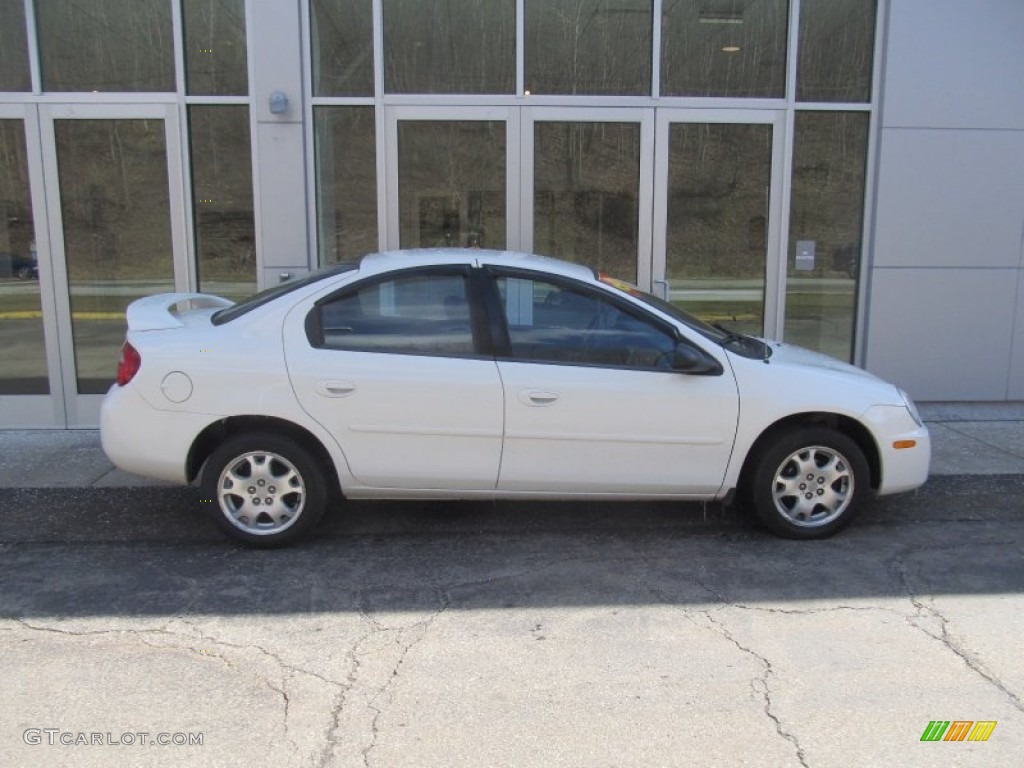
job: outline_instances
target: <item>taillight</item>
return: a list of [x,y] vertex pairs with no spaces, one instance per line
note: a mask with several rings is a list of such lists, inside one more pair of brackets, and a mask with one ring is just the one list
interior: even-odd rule
[[131,381],[138,371],[141,365],[141,357],[137,350],[129,343],[126,341],[123,346],[120,360],[117,367],[117,383],[121,386],[125,386]]

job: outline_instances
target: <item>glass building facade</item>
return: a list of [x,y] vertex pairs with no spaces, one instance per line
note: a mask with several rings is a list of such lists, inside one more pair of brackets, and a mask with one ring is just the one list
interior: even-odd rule
[[876,0],[314,0],[293,5],[237,0],[120,0],[20,2],[0,3],[0,297],[0,426],[94,426],[101,394],[110,386],[124,332],[124,309],[134,298],[161,291],[208,291],[234,299],[310,268],[382,249],[446,246],[534,251],[594,266],[660,294],[710,321],[796,343],[858,363],[876,115],[878,12]]

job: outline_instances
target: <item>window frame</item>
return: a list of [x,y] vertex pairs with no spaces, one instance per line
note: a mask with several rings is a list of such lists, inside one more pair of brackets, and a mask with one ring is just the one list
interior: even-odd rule
[[653,373],[677,374],[681,372],[670,368],[660,368],[567,360],[535,359],[519,357],[513,353],[509,328],[504,305],[497,283],[499,278],[539,281],[576,291],[597,301],[602,301],[638,321],[645,323],[668,336],[676,345],[687,344],[707,354],[705,350],[685,337],[677,326],[603,287],[580,281],[568,276],[519,268],[489,265],[481,268],[487,279],[486,296],[491,335],[494,340],[494,356],[499,361],[541,365],[553,365]]
[[[374,274],[346,285],[315,301],[313,306],[307,313],[304,325],[307,341],[312,348],[334,353],[349,354],[365,354],[475,360],[479,359],[494,360],[492,338],[475,269],[469,265],[454,264],[414,267]],[[472,354],[451,354],[382,349],[372,350],[340,349],[326,344],[323,323],[323,308],[334,301],[354,295],[361,291],[388,282],[415,277],[461,277],[465,280],[466,296],[473,350]]]

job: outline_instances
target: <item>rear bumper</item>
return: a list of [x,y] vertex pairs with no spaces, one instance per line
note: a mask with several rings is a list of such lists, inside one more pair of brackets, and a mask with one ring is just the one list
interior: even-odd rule
[[122,387],[114,384],[108,392],[101,406],[100,429],[102,448],[112,463],[119,468],[135,474],[182,484],[186,484],[186,461],[195,437],[217,416],[157,410],[145,401],[132,386]]

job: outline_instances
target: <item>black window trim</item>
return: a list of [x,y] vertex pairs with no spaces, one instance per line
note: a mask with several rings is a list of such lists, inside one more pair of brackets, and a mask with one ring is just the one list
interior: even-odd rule
[[243,300],[215,312],[211,317],[211,323],[216,326],[229,323],[245,315],[295,291],[324,280],[359,270],[359,264],[352,262],[340,262],[328,266],[322,267],[299,277],[269,287]]

